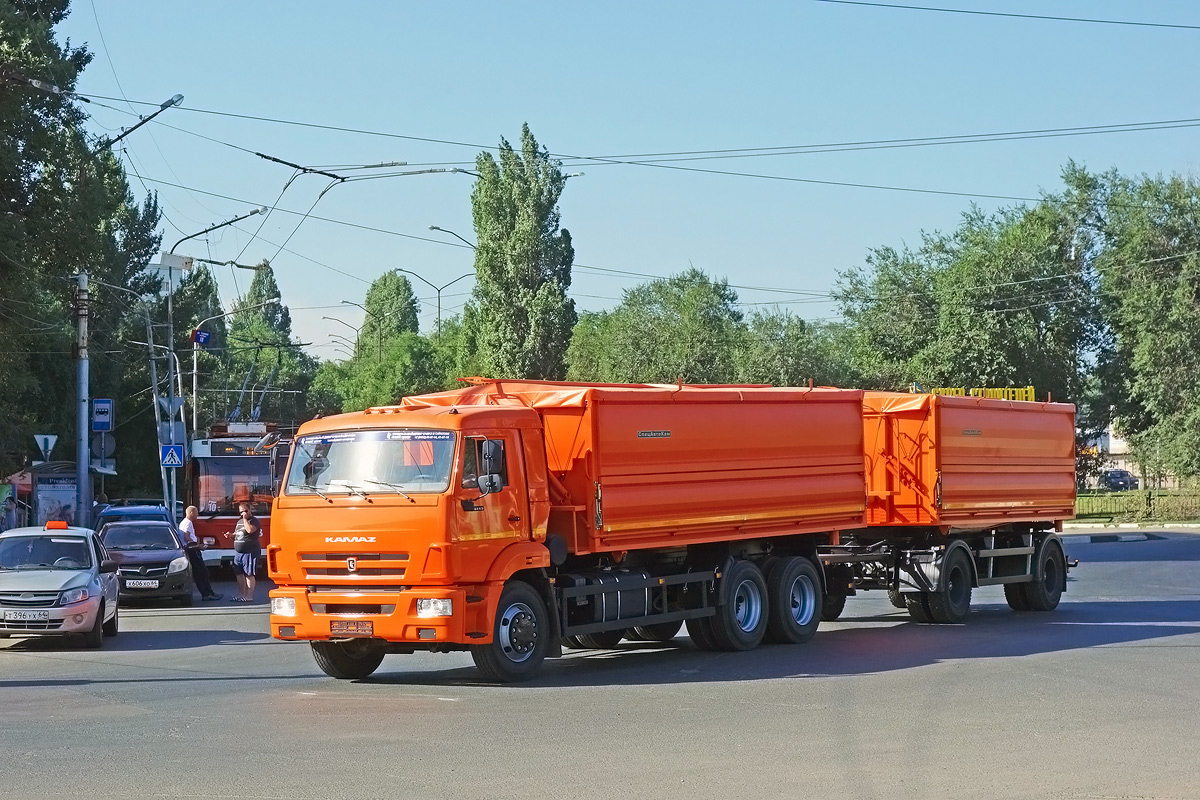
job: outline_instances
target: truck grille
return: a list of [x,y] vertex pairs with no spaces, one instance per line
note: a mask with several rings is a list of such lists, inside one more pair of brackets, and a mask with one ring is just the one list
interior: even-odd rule
[[301,553],[300,557],[306,577],[401,577],[405,575],[409,557],[407,553]]
[[54,606],[59,596],[59,592],[0,592],[0,607],[21,608],[42,608]]

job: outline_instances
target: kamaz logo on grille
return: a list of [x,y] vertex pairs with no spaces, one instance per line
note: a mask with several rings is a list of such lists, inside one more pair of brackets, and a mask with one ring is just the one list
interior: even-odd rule
[[357,567],[357,562],[356,558],[348,558],[346,563],[348,572],[352,572],[356,571]]
[[325,537],[325,543],[374,543],[377,537],[353,536],[339,536],[337,537]]

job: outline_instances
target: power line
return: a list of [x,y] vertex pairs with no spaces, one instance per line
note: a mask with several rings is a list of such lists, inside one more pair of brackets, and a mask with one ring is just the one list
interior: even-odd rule
[[917,6],[874,2],[866,2],[862,0],[813,0],[823,3],[921,11],[972,15],[1085,23],[1190,30],[1200,30],[1200,25],[1194,25],[1106,19],[1026,14],[965,9]]

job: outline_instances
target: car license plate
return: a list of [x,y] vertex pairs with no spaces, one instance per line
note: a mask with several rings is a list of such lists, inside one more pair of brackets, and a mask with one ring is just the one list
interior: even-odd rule
[[4,619],[16,621],[48,621],[51,613],[47,610],[22,610],[6,609],[4,612]]
[[125,583],[126,588],[135,589],[155,589],[159,588],[159,581],[156,579],[127,579]]
[[331,634],[338,634],[368,636],[373,635],[373,621],[365,620],[332,620],[330,623],[330,630]]

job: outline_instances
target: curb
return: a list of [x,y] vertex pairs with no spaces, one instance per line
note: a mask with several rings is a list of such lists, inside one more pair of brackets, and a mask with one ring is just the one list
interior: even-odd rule
[[1164,540],[1168,537],[1148,533],[1120,534],[1063,534],[1063,541],[1079,543],[1093,543],[1137,542],[1155,540]]

